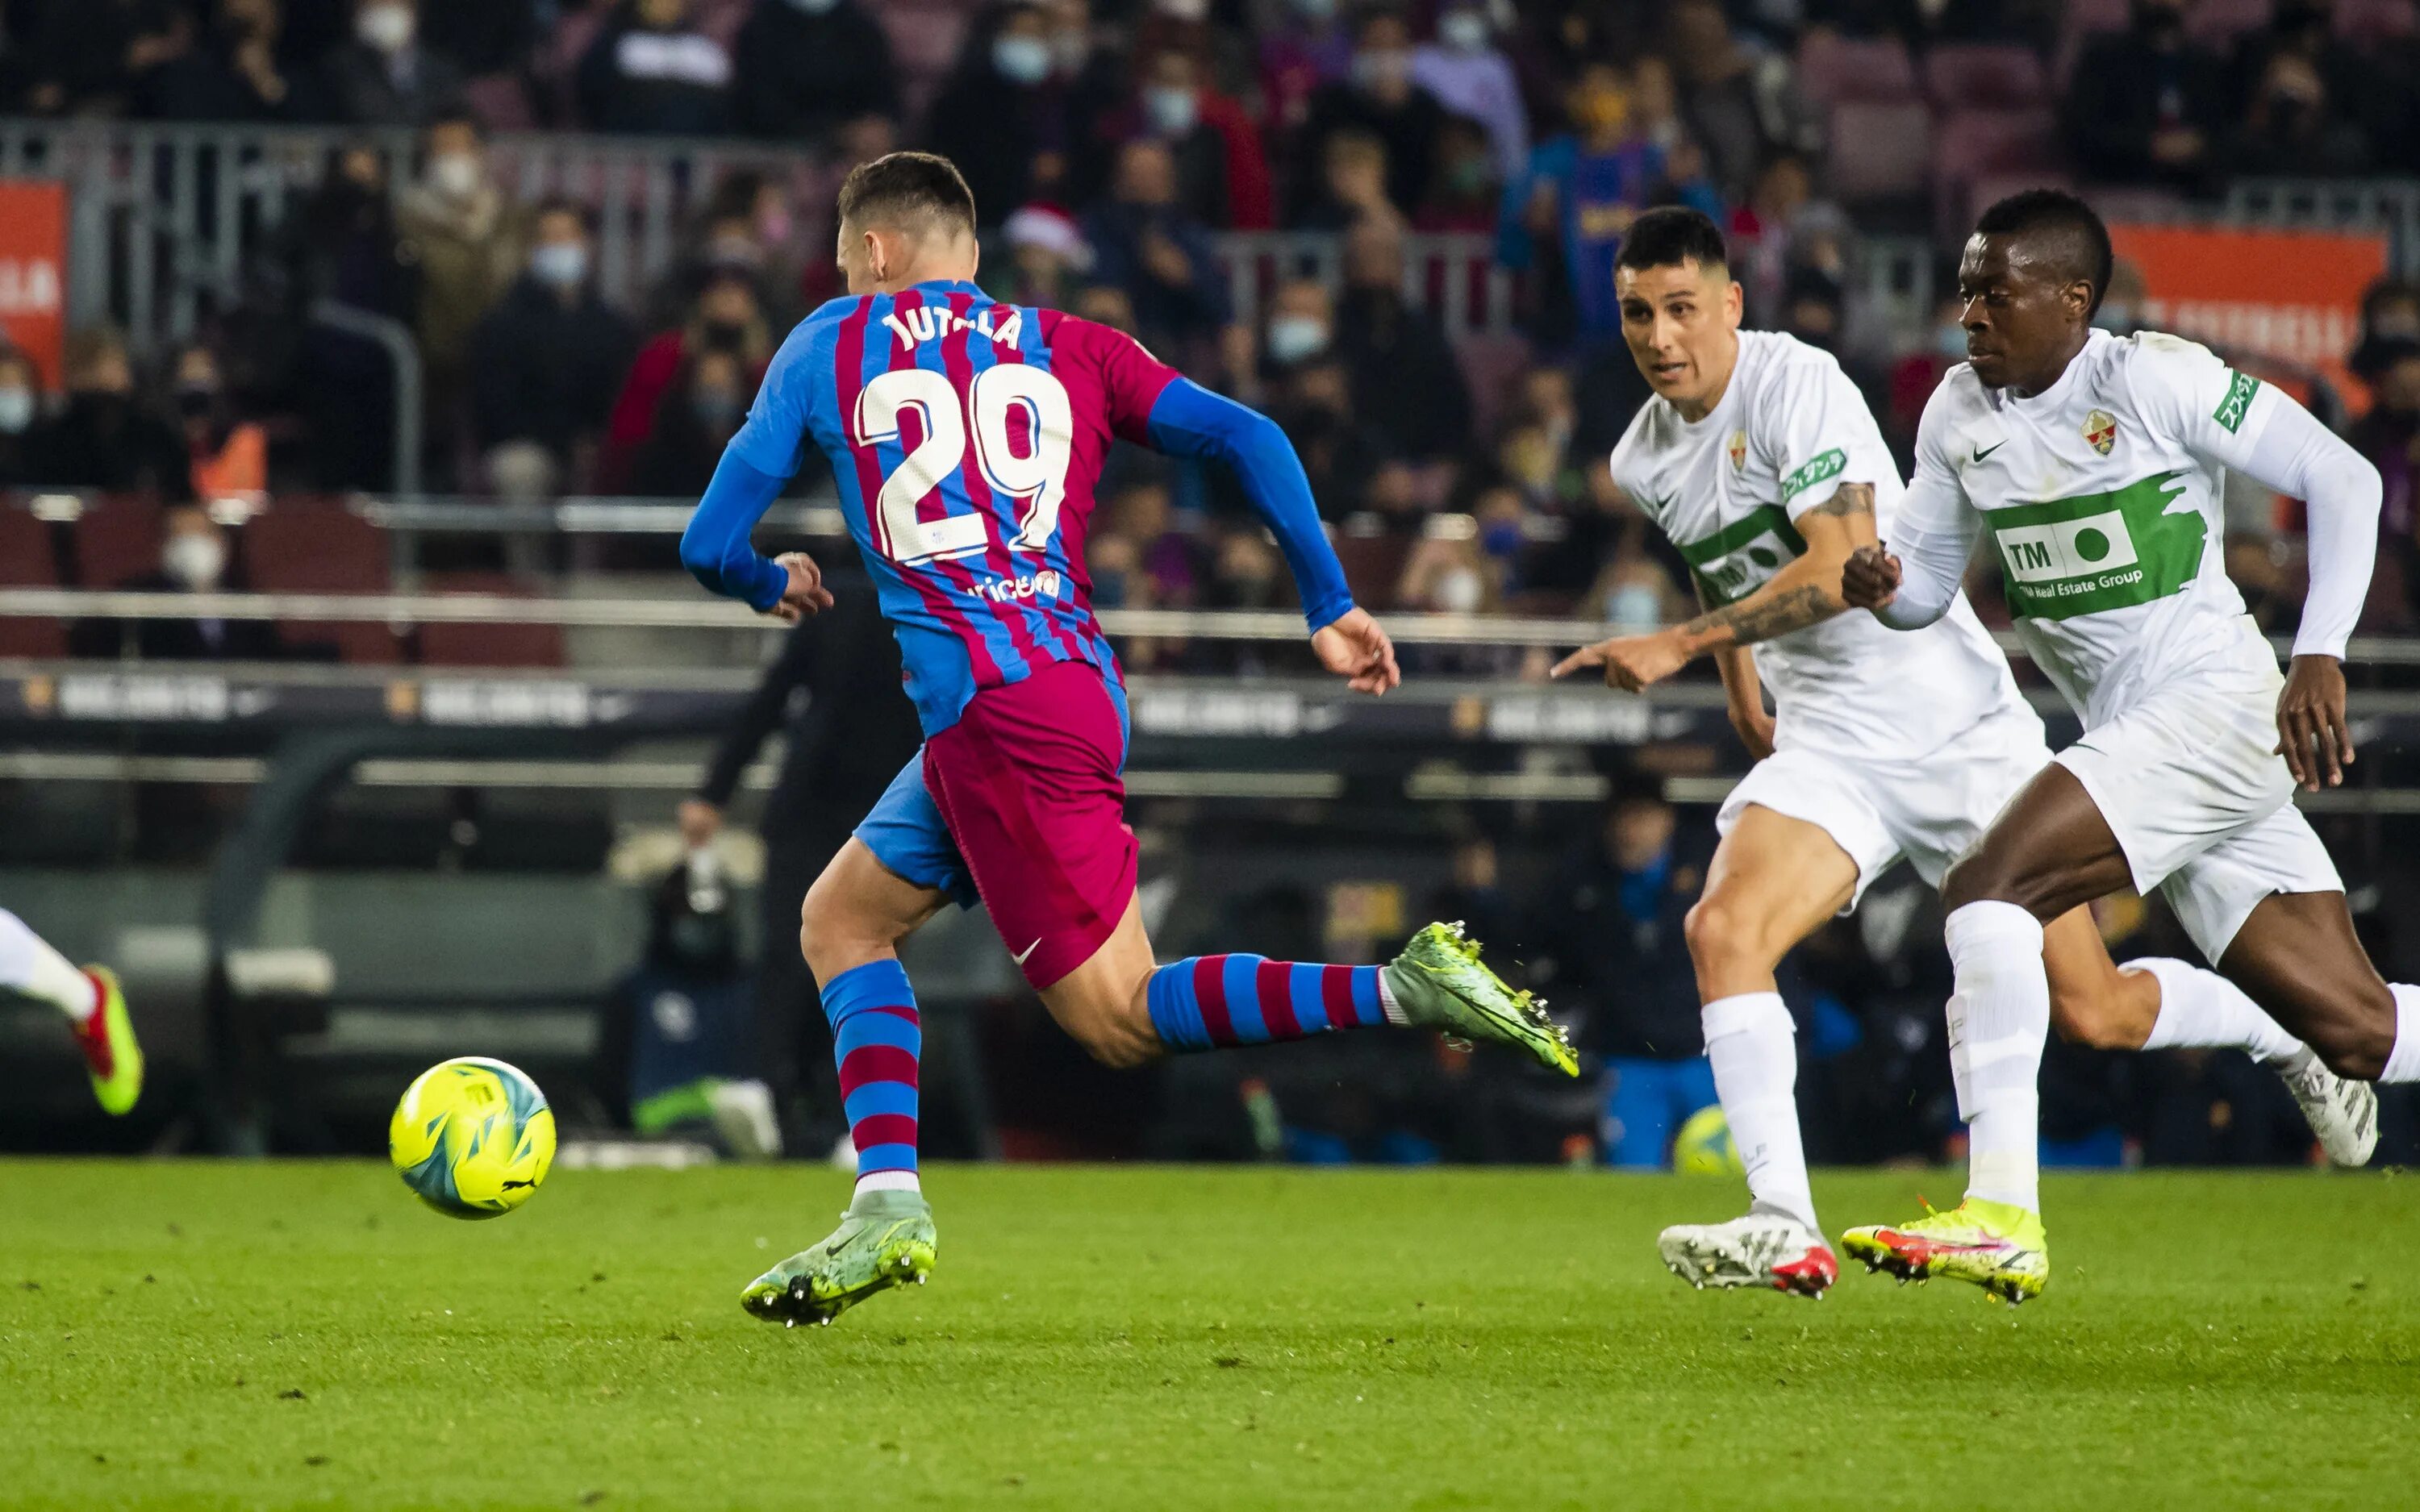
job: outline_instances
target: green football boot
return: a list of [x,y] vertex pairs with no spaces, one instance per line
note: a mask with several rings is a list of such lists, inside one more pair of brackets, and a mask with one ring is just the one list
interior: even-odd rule
[[839,1314],[875,1292],[912,1283],[923,1285],[934,1265],[937,1241],[931,1208],[920,1192],[881,1190],[858,1193],[837,1229],[820,1242],[777,1265],[752,1283],[743,1293],[742,1306],[754,1317],[794,1327],[803,1321],[828,1326]]
[[1886,1271],[1905,1282],[1942,1276],[1968,1281],[2013,1306],[2041,1294],[2048,1278],[2046,1233],[2039,1213],[2009,1205],[1972,1198],[1947,1213],[1928,1210],[1925,1217],[1902,1226],[1879,1226],[1852,1229],[1843,1234],[1843,1248],[1852,1258],[1863,1260],[1869,1271]]
[[106,1113],[120,1117],[132,1109],[141,1095],[145,1059],[132,1029],[125,995],[114,972],[98,965],[85,968],[100,1001],[95,1011],[74,1031],[85,1061],[96,1099]]
[[1407,1022],[1465,1041],[1489,1040],[1527,1050],[1544,1064],[1575,1077],[1579,1070],[1564,1029],[1546,1015],[1544,1003],[1526,991],[1514,993],[1482,962],[1479,945],[1466,936],[1462,923],[1430,923],[1411,938],[1399,957],[1383,968],[1384,980]]

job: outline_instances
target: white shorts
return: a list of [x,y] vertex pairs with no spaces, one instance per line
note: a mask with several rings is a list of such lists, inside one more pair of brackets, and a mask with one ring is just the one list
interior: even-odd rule
[[1903,856],[1928,885],[1937,887],[1951,864],[1975,844],[2013,795],[2051,760],[2040,718],[2027,707],[2012,703],[1995,711],[1937,749],[1916,758],[1858,757],[1800,748],[1782,750],[1758,763],[1729,795],[1716,816],[1717,831],[1728,836],[1747,806],[1757,805],[1823,829],[1856,864],[1859,875],[1845,912],[1854,909],[1869,886]]
[[2253,908],[2272,894],[2341,891],[2344,886],[2323,845],[2291,801],[2292,780],[2276,748],[2275,704],[2283,680],[2272,659],[2258,665],[2200,674],[2162,688],[2087,733],[2055,758],[2078,779],[2116,837],[2140,894],[2159,889],[2207,960],[2215,964]]

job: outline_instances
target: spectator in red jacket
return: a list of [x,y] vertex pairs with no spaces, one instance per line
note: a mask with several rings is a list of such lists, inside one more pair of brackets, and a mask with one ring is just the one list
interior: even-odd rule
[[653,429],[666,396],[699,354],[711,350],[732,353],[744,366],[752,391],[770,359],[775,342],[759,305],[752,280],[743,269],[731,268],[710,277],[700,292],[685,323],[650,338],[636,356],[612,409],[600,455],[597,486],[603,492],[618,492],[634,486],[632,469],[639,450]]

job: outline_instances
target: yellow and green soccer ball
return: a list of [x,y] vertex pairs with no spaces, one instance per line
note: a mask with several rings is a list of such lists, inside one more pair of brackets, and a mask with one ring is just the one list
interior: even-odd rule
[[1681,1173],[1708,1175],[1739,1174],[1744,1170],[1730,1127],[1719,1105],[1710,1105],[1690,1116],[1683,1124],[1674,1141],[1673,1165]]
[[458,1057],[435,1065],[413,1081],[399,1102],[390,1124],[390,1158],[407,1185],[436,1211],[465,1219],[486,1219],[512,1211],[528,1199],[545,1177],[557,1147],[554,1117],[535,1083],[512,1065],[483,1057]]

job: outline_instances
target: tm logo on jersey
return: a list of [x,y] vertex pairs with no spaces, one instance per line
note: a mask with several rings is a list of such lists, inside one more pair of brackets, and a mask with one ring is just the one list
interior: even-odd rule
[[2005,568],[2009,605],[2017,613],[2035,618],[2060,619],[2140,604],[2179,592],[2198,571],[2206,536],[2205,519],[2196,508],[2169,513],[2177,473],[2149,476],[2114,491],[1993,511],[1990,521]]
[[1064,582],[1059,571],[1047,569],[1040,573],[971,584],[966,589],[970,594],[996,604],[1036,598],[1057,598]]

